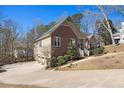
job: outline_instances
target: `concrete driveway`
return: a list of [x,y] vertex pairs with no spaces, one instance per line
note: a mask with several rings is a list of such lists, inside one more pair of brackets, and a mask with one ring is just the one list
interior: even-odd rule
[[17,84],[34,85],[40,87],[52,87],[57,88],[55,87],[65,88],[74,87],[72,88],[89,87],[87,88],[94,87],[107,87],[105,88],[112,87],[124,87],[124,69],[120,69],[104,70],[92,70],[74,71],[49,71],[43,70],[43,68],[39,63],[35,62],[30,62],[32,63],[19,63],[8,65],[3,66],[2,69],[6,69],[6,72],[4,72],[0,73],[0,82],[10,84]]

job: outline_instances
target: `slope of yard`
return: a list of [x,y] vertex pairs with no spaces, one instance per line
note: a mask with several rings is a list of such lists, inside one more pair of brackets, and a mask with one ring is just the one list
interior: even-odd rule
[[119,44],[121,45],[109,45],[105,46],[105,51],[109,53],[118,52],[124,52],[124,44]]
[[71,64],[60,69],[60,70],[64,70],[62,71],[67,70],[88,70],[103,69],[124,69],[124,52],[120,52],[116,53],[112,53],[106,54],[102,56],[98,56],[91,58],[90,58],[86,60],[82,59],[84,60],[79,60],[81,61],[75,64]]
[[121,45],[111,45],[105,46],[105,50],[107,53],[107,54],[100,56],[89,57],[85,59],[83,59],[78,62],[76,62],[72,64],[65,66],[59,69],[62,70],[85,70],[100,69],[124,69],[124,44],[119,44]]

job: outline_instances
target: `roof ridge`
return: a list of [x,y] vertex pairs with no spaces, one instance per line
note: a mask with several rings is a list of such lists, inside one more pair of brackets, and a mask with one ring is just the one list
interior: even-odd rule
[[42,38],[43,36],[53,32],[58,26],[59,28],[59,24],[60,25],[68,18],[70,18],[68,17],[70,16],[66,17],[60,20],[52,27],[46,32],[43,34],[37,39],[36,40],[36,41]]

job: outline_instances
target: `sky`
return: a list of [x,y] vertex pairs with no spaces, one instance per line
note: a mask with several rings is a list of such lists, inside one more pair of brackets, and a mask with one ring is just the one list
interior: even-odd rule
[[[3,6],[0,6],[0,12],[7,18],[9,18],[13,20],[23,28],[22,32],[26,32],[34,26],[39,22],[43,24],[47,24],[53,21],[55,21],[61,17],[61,16],[66,15],[73,15],[73,14],[82,12],[86,10],[90,10],[94,12],[99,12],[99,11],[96,6],[91,6],[87,5],[83,6],[71,5],[57,5],[59,6],[55,5],[38,5],[40,6],[36,5],[35,6],[33,5],[19,5],[21,6],[17,5],[7,5]],[[123,21],[124,23],[124,17],[116,12],[113,13],[108,17],[115,22],[115,23],[116,25],[117,21],[121,22]],[[115,21],[115,18],[119,20],[117,20]]]

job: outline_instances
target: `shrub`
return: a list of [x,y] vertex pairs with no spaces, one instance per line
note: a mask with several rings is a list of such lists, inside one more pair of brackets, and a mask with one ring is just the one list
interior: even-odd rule
[[71,56],[69,55],[64,55],[64,58],[66,62],[70,60],[71,58]]
[[72,43],[69,43],[67,49],[68,47],[67,52],[66,54],[70,56],[72,60],[73,59],[80,57],[79,56],[77,50],[76,52],[76,48],[75,48],[70,44]]
[[73,58],[74,59],[78,59],[79,57],[79,55],[77,51],[75,49],[75,52]]
[[56,57],[52,57],[51,60],[50,66],[53,67],[54,67],[58,66],[58,62]]
[[63,56],[58,56],[57,58],[58,62],[58,66],[63,65],[61,64],[65,64],[66,61],[65,60]]
[[99,54],[103,54],[105,49],[104,47],[98,47],[100,48],[96,48],[96,53]]

